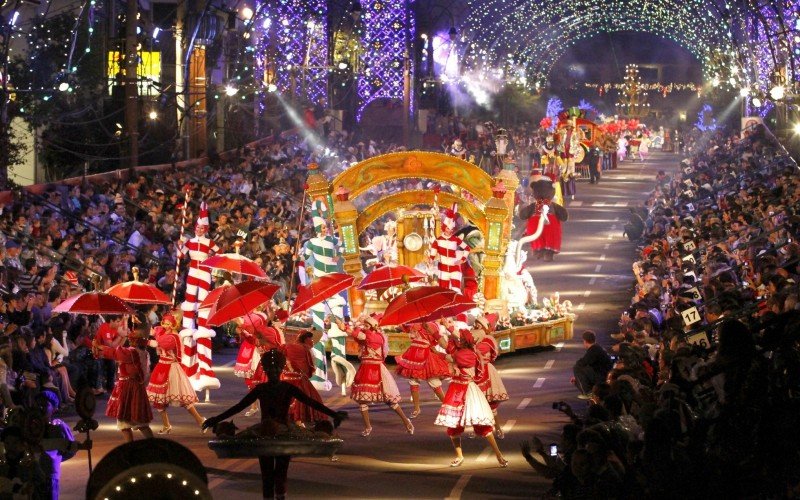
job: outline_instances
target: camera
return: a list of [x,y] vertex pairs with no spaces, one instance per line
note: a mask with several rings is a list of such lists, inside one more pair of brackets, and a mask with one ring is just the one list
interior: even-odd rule
[[553,457],[557,456],[558,452],[558,448],[557,444],[553,443],[551,445],[550,443],[549,452],[550,456]]

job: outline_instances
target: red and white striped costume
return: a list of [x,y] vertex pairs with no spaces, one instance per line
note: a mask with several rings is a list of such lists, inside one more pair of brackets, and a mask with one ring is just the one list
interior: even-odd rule
[[437,271],[439,286],[452,289],[461,293],[462,289],[462,265],[466,259],[469,253],[469,246],[465,243],[461,237],[449,233],[449,231],[439,236],[431,245],[430,250],[431,258],[437,260]]
[[190,260],[188,272],[185,300],[181,306],[183,313],[182,330],[179,335],[183,338],[183,347],[181,355],[181,363],[195,391],[220,388],[220,384],[211,367],[212,359],[211,338],[215,337],[215,332],[207,327],[208,310],[198,311],[199,305],[207,296],[211,288],[211,269],[201,267],[199,264],[220,250],[216,243],[206,236],[209,222],[206,205],[202,202],[200,214],[196,227],[196,236],[181,244],[177,250],[178,259],[188,256]]

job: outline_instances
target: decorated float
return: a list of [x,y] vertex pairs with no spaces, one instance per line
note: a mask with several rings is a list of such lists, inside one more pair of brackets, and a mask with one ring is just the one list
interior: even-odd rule
[[[492,177],[477,166],[455,156],[423,151],[405,151],[378,156],[355,164],[331,180],[314,165],[310,166],[306,195],[314,207],[325,205],[326,211],[315,211],[314,225],[324,232],[322,223],[330,223],[338,237],[337,246],[324,249],[312,244],[304,264],[307,285],[324,273],[345,273],[353,277],[352,284],[340,295],[345,303],[334,304],[339,310],[323,307],[313,324],[309,315],[290,316],[285,333],[288,342],[304,329],[313,327],[327,329],[328,349],[340,356],[343,344],[345,354],[357,355],[357,344],[321,322],[326,314],[341,315],[347,309],[353,319],[364,313],[381,314],[393,298],[408,288],[437,283],[436,267],[442,259],[431,261],[432,245],[442,234],[441,210],[458,214],[459,223],[454,231],[468,244],[469,257],[458,274],[465,287],[471,286],[470,298],[486,314],[496,318],[494,335],[503,353],[553,344],[572,338],[574,318],[569,301],[561,302],[556,292],[540,300],[531,276],[524,268],[525,254],[516,250],[517,242],[511,239],[515,189],[520,185],[512,163],[506,163],[497,176]],[[359,286],[370,272],[381,267],[406,266],[425,276],[385,289]],[[400,355],[410,344],[409,336],[398,327],[386,328],[389,355]],[[330,264],[315,277],[308,269],[320,269],[320,261]],[[319,243],[322,232],[313,239]]]

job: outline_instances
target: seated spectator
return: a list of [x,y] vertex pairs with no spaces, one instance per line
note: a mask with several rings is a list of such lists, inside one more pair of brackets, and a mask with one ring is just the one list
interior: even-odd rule
[[577,386],[581,393],[578,399],[591,399],[590,393],[595,384],[605,381],[606,377],[612,366],[612,360],[604,348],[596,343],[596,334],[590,330],[585,330],[582,335],[584,348],[586,349],[586,353],[575,364],[573,368],[573,376],[571,380],[572,384]]

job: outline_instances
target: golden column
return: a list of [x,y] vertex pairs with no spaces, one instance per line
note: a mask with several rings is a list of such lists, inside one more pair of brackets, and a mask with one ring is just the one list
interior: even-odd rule
[[501,276],[504,260],[504,255],[508,239],[504,235],[507,230],[510,234],[511,217],[505,198],[508,191],[501,179],[492,189],[493,196],[486,204],[485,209],[488,225],[488,233],[485,241],[486,257],[484,264],[484,295],[487,300],[500,298]]
[[355,277],[353,285],[348,292],[348,296],[351,308],[351,315],[356,318],[363,311],[365,302],[363,293],[356,288],[362,278],[362,266],[359,245],[359,230],[357,226],[358,210],[349,198],[350,192],[345,186],[341,185],[334,191],[334,208],[335,220],[342,246],[342,255],[344,259],[344,271]]
[[508,210],[508,224],[504,225],[503,232],[503,238],[506,242],[511,239],[512,226],[515,203],[515,194],[520,182],[518,177],[514,170],[516,166],[513,160],[505,158],[503,162],[503,168],[498,174],[494,181],[498,184],[502,183],[507,191],[502,195]]
[[328,197],[331,188],[328,179],[319,171],[319,167],[316,163],[312,163],[308,165],[309,172],[306,183],[306,190],[307,196],[312,202],[318,200],[324,201],[327,205],[328,201]]

